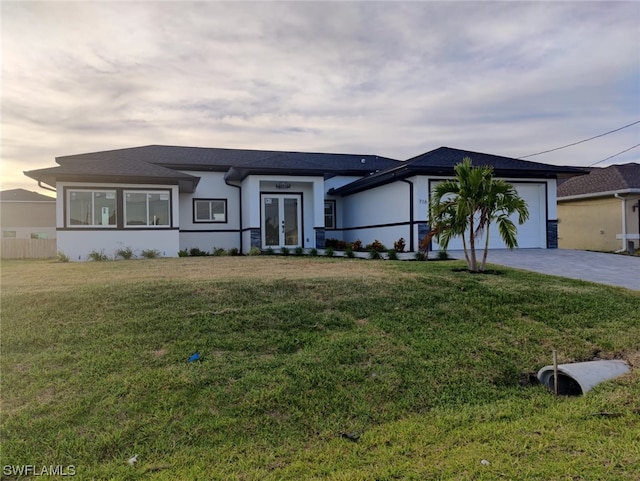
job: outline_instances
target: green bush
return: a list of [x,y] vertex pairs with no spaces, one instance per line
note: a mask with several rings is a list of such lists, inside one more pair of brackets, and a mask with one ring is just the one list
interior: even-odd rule
[[109,260],[108,256],[104,253],[104,249],[99,252],[95,250],[94,250],[89,253],[88,257],[90,260],[97,261],[105,261]]
[[265,251],[266,255],[274,255],[275,252],[273,248],[272,247],[268,247]]
[[182,250],[179,250],[178,252],[178,256],[181,257],[187,257],[189,254],[188,250],[186,249]]
[[288,256],[290,252],[290,249],[287,247],[283,247],[280,249],[280,253],[284,256]]
[[447,260],[450,258],[446,250],[439,250],[437,256],[438,260]]
[[316,257],[318,254],[318,252],[316,248],[311,248],[309,252],[309,256]]
[[426,253],[421,251],[417,251],[419,252],[416,252],[414,258],[418,261],[425,261],[428,259]]
[[115,253],[116,257],[120,257],[126,260],[129,260],[136,256],[135,255],[133,251],[130,247],[125,247],[123,248],[117,249]]
[[381,253],[377,250],[372,248],[372,249],[369,250],[369,254],[368,258],[373,260],[377,260],[382,259],[382,257]]
[[299,246],[295,248],[295,252],[294,250],[296,256],[300,256],[304,255],[304,251],[303,247]]
[[203,251],[197,247],[193,247],[195,248],[191,248],[189,251],[190,256],[207,256],[209,252]]
[[398,260],[398,251],[394,249],[389,249],[387,252],[389,261],[390,260]]
[[212,253],[213,256],[223,256],[227,254],[227,251],[223,248],[215,248],[214,246]]
[[325,250],[325,256],[328,257],[334,257],[334,249],[330,247],[326,247]]
[[144,249],[146,250],[142,250],[141,254],[143,258],[148,259],[152,259],[161,257],[161,252],[156,249]]
[[69,256],[65,254],[61,251],[58,251],[56,257],[56,261],[61,262],[69,262],[70,260]]
[[255,246],[252,246],[249,252],[249,255],[252,256],[257,256],[261,255],[261,251],[259,247]]
[[349,258],[354,258],[355,256],[353,249],[351,246],[348,246],[345,252],[346,257]]
[[238,248],[234,247],[232,248],[230,248],[227,252],[229,256],[239,256],[240,254],[240,252]]

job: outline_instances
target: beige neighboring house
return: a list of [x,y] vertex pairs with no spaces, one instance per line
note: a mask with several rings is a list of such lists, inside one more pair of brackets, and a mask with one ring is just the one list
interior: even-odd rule
[[20,258],[53,257],[56,251],[56,198],[23,189],[13,189],[0,192],[0,224],[2,244],[2,258]]
[[593,168],[588,175],[573,177],[559,185],[557,194],[558,210],[558,242],[560,248],[601,251],[621,251],[629,249],[629,242],[633,242],[636,249],[640,246],[640,163],[629,163],[599,168]]

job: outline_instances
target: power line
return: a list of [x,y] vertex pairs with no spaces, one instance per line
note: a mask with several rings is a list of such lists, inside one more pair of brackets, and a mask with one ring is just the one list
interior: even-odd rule
[[606,161],[617,156],[629,151],[635,148],[640,147],[640,143],[635,145],[627,149],[617,153],[613,155],[599,161],[592,163],[587,167],[591,167],[598,164]]
[[597,138],[605,136],[610,134],[624,129],[634,125],[640,123],[640,120],[634,122],[619,128],[594,136],[590,138],[586,139],[549,150],[542,151],[537,153],[531,154],[524,156],[518,158],[522,159],[543,154],[559,150],[586,142]]

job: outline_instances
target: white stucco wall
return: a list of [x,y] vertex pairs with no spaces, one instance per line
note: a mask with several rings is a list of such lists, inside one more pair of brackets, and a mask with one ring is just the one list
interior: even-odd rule
[[[178,228],[180,222],[178,186],[172,185],[148,184],[124,184],[112,183],[106,184],[67,182],[58,182],[56,186],[57,191],[56,206],[57,250],[68,256],[73,261],[86,260],[91,251],[102,252],[109,257],[113,258],[117,249],[130,247],[136,255],[140,255],[142,250],[157,249],[163,257],[177,257],[179,248],[179,233]],[[171,190],[171,225],[167,227],[150,227],[146,226],[138,228],[130,227],[119,229],[111,227],[81,227],[64,225],[66,200],[65,195],[65,188],[94,189],[141,189],[149,191],[158,190]]]
[[383,243],[387,248],[392,248],[395,241],[403,237],[409,247],[410,228],[409,223],[410,201],[409,197],[410,187],[407,183],[397,181],[376,188],[350,195],[342,199],[342,203],[339,217],[342,217],[342,221],[339,225],[343,228],[342,234],[345,241],[352,242],[359,239],[365,245],[377,240]]
[[[224,181],[224,172],[199,172],[185,171],[185,173],[200,177],[200,181],[194,193],[183,193],[179,195],[180,207],[180,250],[188,250],[196,247],[204,251],[212,252],[214,248],[222,248],[227,249],[240,247],[240,196],[238,188],[229,185]],[[226,222],[194,222],[194,199],[221,199],[226,200]]]

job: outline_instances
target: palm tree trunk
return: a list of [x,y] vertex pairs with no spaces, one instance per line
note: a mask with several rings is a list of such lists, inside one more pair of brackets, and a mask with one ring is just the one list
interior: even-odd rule
[[486,231],[486,237],[485,241],[484,252],[481,266],[480,270],[483,272],[485,271],[486,261],[488,252],[489,240],[489,236],[490,224],[487,224]]
[[471,272],[477,272],[478,270],[476,254],[475,249],[475,240],[474,221],[473,212],[470,218],[470,255],[471,261],[468,265]]

